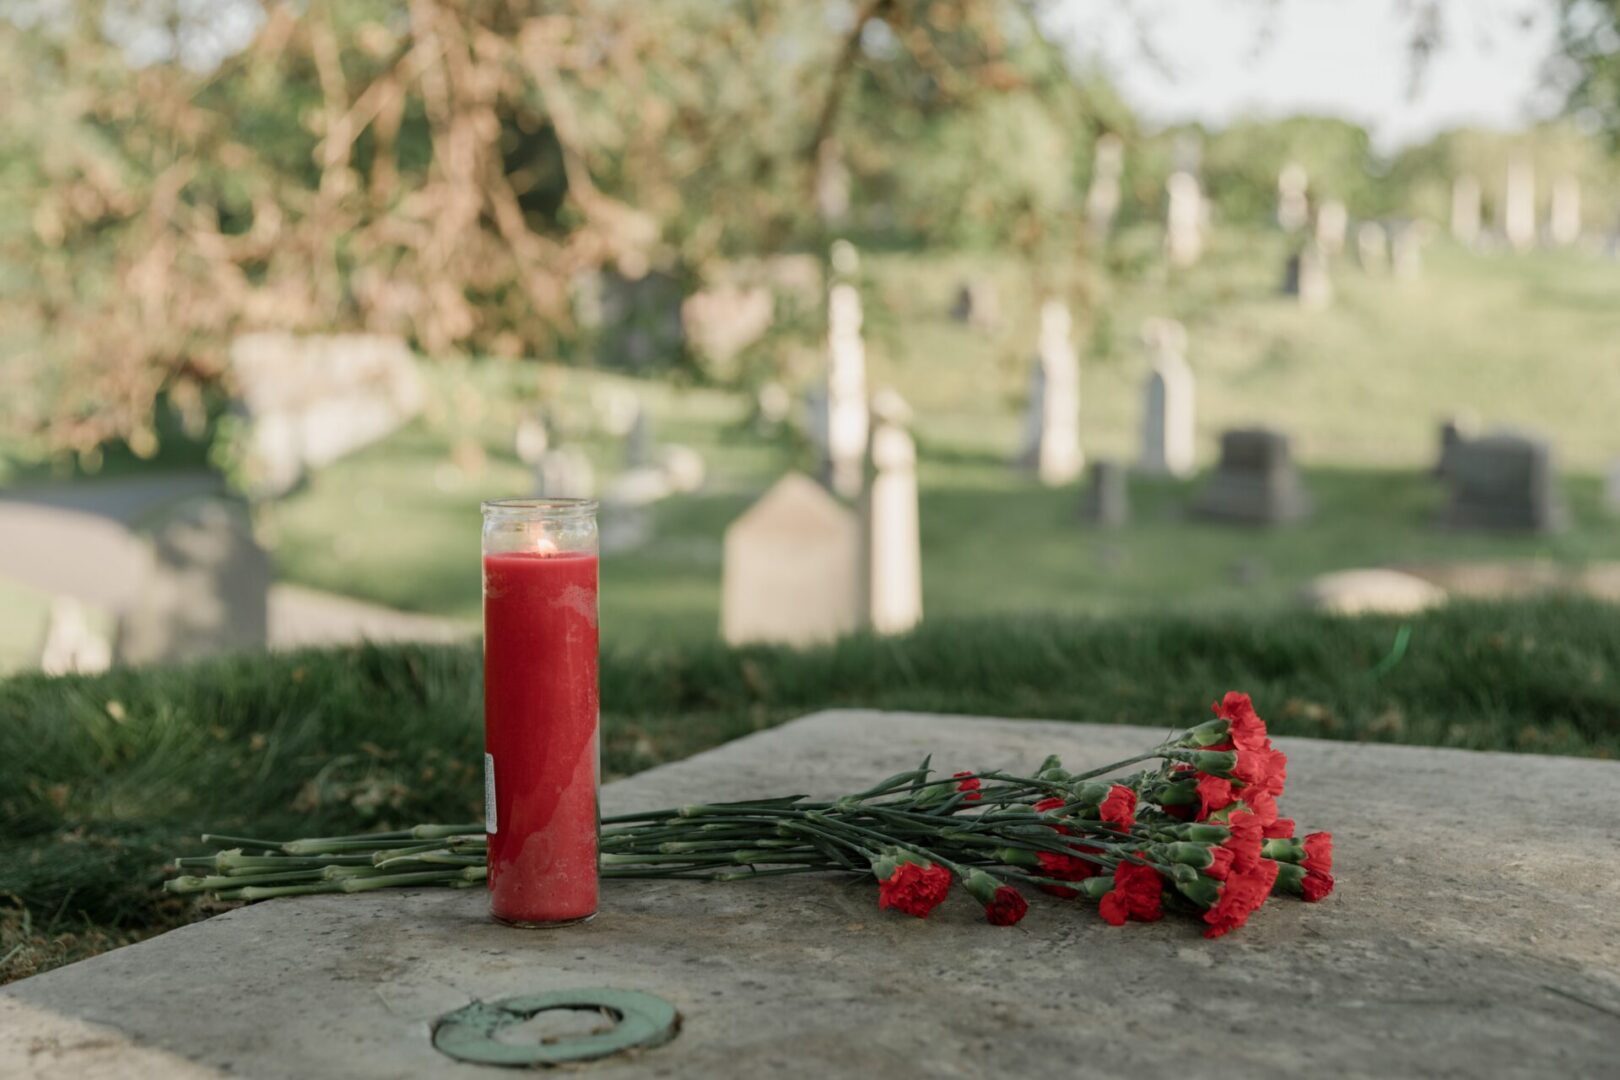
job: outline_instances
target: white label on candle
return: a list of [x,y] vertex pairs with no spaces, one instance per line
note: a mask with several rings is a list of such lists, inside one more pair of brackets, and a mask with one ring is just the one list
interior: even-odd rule
[[496,807],[495,778],[494,760],[492,755],[486,752],[484,757],[486,833],[493,834],[498,833],[498,825]]

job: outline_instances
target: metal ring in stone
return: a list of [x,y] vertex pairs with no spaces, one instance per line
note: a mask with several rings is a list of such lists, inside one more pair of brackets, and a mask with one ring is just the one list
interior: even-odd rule
[[[478,1001],[441,1017],[433,1028],[433,1045],[443,1054],[465,1062],[516,1067],[561,1064],[595,1059],[634,1049],[656,1046],[674,1037],[681,1017],[671,1003],[648,993],[600,988],[562,991],[511,997],[489,1002]],[[502,1029],[523,1022],[548,1009],[600,1009],[617,1019],[608,1031],[532,1044],[502,1042],[496,1037]]]

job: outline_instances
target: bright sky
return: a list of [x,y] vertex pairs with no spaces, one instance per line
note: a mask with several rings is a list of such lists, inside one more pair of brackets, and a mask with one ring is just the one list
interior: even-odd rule
[[[1408,0],[1059,0],[1049,9],[1051,29],[1070,46],[1103,62],[1131,105],[1152,123],[1198,120],[1216,123],[1247,115],[1266,117],[1303,112],[1340,116],[1368,126],[1380,148],[1391,149],[1455,126],[1515,128],[1552,110],[1541,85],[1542,64],[1556,39],[1552,3],[1533,0],[1450,0],[1444,5],[1446,42],[1430,59],[1415,96],[1411,96],[1410,21]],[[1143,38],[1162,62],[1164,70],[1143,51]]]

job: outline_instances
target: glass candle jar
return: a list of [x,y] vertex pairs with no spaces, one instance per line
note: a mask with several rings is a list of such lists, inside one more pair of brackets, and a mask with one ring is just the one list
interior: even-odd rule
[[485,810],[488,839],[488,886],[493,917],[502,922],[526,928],[582,922],[596,914],[598,899],[597,861],[599,748],[598,653],[598,549],[595,501],[571,499],[505,499],[483,503],[482,553],[485,673]]

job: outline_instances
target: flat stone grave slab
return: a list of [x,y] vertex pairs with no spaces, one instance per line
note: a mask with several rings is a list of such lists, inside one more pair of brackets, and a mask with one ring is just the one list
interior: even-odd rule
[[[1335,833],[1338,891],[1316,906],[1279,896],[1238,933],[1209,942],[1186,916],[1112,929],[1087,905],[1033,895],[1029,916],[1016,928],[994,928],[959,890],[925,922],[876,909],[873,886],[805,876],[733,884],[607,881],[597,920],[568,930],[516,931],[489,922],[482,890],[441,890],[285,899],[254,905],[16,984],[0,993],[0,1076],[472,1077],[481,1067],[452,1063],[429,1046],[431,1021],[476,999],[598,986],[653,992],[678,1006],[685,1027],[668,1045],[585,1067],[598,1076],[1470,1076],[1615,1075],[1620,1044],[1620,763],[1279,738],[1291,760],[1284,814]],[[608,812],[782,793],[838,794],[914,764],[930,750],[941,768],[1030,766],[1055,751],[1071,769],[1118,759],[1158,741],[1158,729],[838,710],[817,714],[606,786]]]

